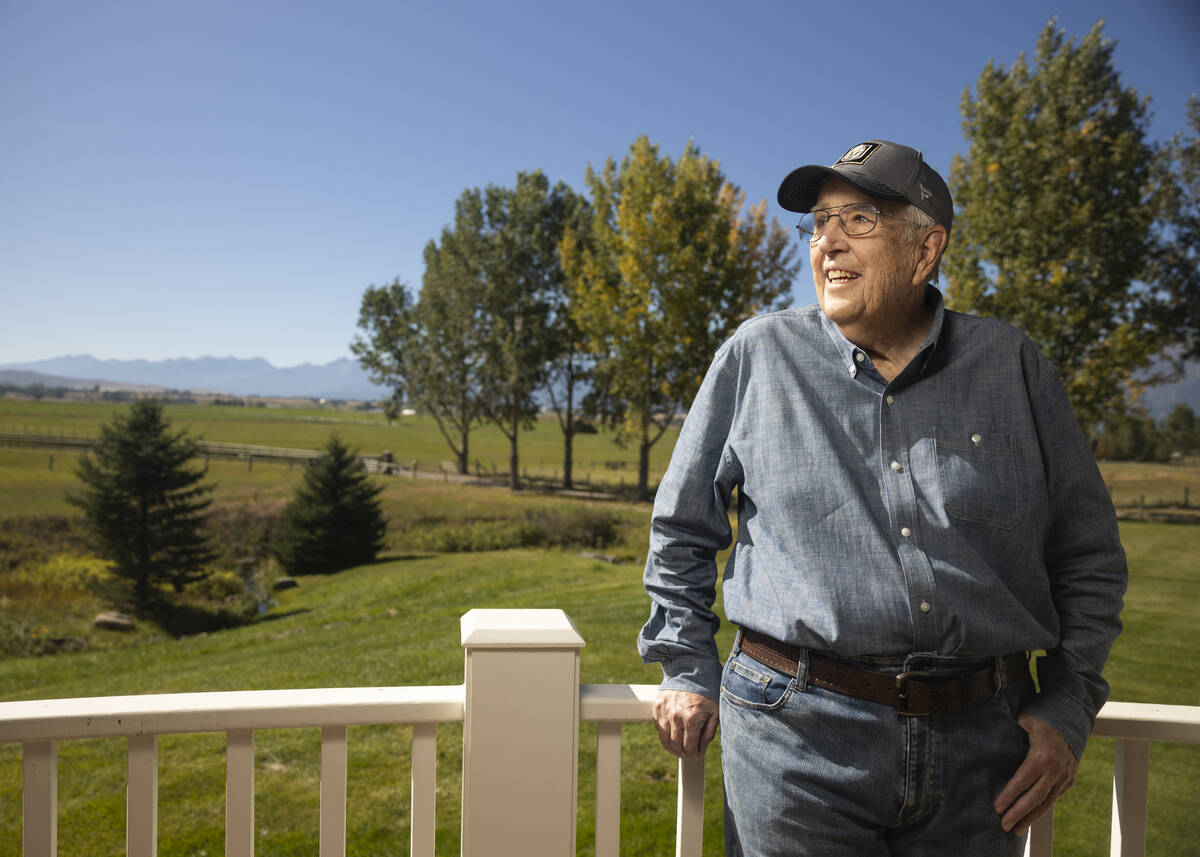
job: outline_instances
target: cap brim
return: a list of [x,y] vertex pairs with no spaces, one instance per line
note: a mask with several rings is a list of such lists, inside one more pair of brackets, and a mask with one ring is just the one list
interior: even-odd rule
[[887,199],[904,200],[904,196],[893,188],[872,176],[859,174],[847,169],[841,170],[821,165],[808,165],[793,170],[781,183],[777,196],[778,202],[784,209],[796,212],[810,212],[817,201],[822,183],[829,177],[836,177],[852,185],[872,197]]

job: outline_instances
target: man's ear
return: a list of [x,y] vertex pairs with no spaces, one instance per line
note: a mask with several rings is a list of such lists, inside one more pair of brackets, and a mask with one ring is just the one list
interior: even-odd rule
[[944,226],[935,225],[925,229],[918,248],[919,252],[917,263],[914,273],[913,284],[928,283],[948,243],[948,233]]

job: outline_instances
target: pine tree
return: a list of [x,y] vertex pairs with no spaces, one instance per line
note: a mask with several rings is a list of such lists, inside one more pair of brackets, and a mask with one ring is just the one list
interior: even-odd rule
[[214,559],[202,532],[213,486],[200,484],[206,472],[187,466],[197,451],[197,443],[184,432],[172,434],[158,401],[135,402],[127,416],[118,416],[101,428],[100,437],[92,452],[82,458],[75,472],[87,488],[80,494],[67,496],[67,501],[83,510],[100,556],[114,561],[114,573],[132,584],[134,601],[140,609],[153,604],[157,587],[167,583],[180,593],[188,584],[209,576],[208,565]]
[[373,484],[363,470],[356,454],[334,434],[327,443],[319,459],[305,472],[303,482],[292,501],[285,507],[282,521],[272,548],[273,554],[290,574],[305,574],[333,572],[373,561],[383,547],[387,527],[377,498],[383,487]]

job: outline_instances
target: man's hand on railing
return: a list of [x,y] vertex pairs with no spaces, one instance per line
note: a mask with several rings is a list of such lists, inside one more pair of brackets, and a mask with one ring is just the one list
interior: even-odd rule
[[659,690],[653,706],[652,718],[656,726],[660,740],[665,749],[677,757],[688,759],[700,758],[715,735],[719,718],[719,707],[716,701],[692,692],[673,690]]

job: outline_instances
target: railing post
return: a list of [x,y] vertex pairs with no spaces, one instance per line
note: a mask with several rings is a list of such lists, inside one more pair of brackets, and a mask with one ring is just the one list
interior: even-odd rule
[[36,741],[23,744],[23,856],[28,857],[57,857],[57,752],[55,741]]
[[575,853],[579,712],[579,651],[585,642],[562,610],[472,610],[462,617],[462,644],[465,649],[465,689],[462,827],[462,857],[488,857],[499,854],[520,854],[524,857],[569,857]]

